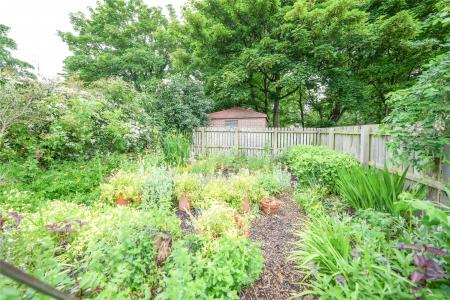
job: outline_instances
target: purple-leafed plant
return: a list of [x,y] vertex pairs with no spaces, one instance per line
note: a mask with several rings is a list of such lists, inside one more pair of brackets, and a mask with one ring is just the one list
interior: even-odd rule
[[18,226],[23,218],[24,217],[20,216],[17,212],[13,211],[12,211],[7,214],[14,220],[14,224],[5,225],[7,224],[7,219],[5,216],[4,218],[1,212],[0,213],[0,231],[3,231],[9,228]]
[[61,246],[66,247],[69,241],[70,235],[74,232],[73,223],[77,223],[80,228],[86,225],[87,225],[87,223],[80,220],[65,220],[63,221],[58,223],[54,223],[48,224],[45,226],[48,230],[56,235],[58,239],[58,242]]
[[421,247],[415,244],[408,244],[400,243],[396,246],[400,249],[410,250],[414,251],[414,257],[413,261],[416,269],[411,276],[411,281],[416,284],[420,286],[424,286],[429,281],[431,281],[448,278],[448,274],[445,272],[444,268],[440,266],[438,262],[430,256],[445,257],[450,256],[450,254],[440,249],[434,247],[426,246]]

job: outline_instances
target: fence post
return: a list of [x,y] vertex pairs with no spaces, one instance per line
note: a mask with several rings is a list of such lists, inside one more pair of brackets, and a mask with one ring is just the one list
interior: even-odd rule
[[202,127],[201,132],[201,152],[204,157],[206,154],[206,138],[205,127]]
[[328,131],[329,135],[328,140],[328,145],[333,151],[335,148],[335,137],[334,128],[329,128]]
[[361,126],[360,133],[360,158],[359,156],[360,161],[363,165],[367,166],[369,165],[370,155],[370,140],[371,126],[369,125],[363,125],[365,126]]
[[234,146],[236,153],[236,155],[239,155],[239,129],[237,126],[234,131]]

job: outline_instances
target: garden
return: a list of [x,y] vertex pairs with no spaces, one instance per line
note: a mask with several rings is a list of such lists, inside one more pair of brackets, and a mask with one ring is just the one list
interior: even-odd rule
[[[0,300],[31,299],[133,299],[178,300],[201,299],[338,299],[448,299],[450,294],[449,268],[450,260],[450,187],[448,182],[450,101],[449,1],[309,0],[282,1],[270,0],[187,0],[183,9],[152,7],[142,0],[98,0],[95,6],[67,17],[72,29],[56,32],[70,52],[61,71],[54,79],[45,78],[30,64],[15,57],[17,45],[10,35],[20,31],[0,23]],[[304,145],[297,138],[288,149],[278,145],[278,135],[263,147],[243,148],[235,128],[235,143],[224,152],[205,146],[197,157],[191,134],[199,128],[210,125],[210,113],[236,107],[257,111],[274,128],[302,129],[330,142],[331,147]],[[332,150],[339,138],[335,127],[376,124],[380,131],[346,132],[360,142],[351,143],[360,160],[349,154]],[[370,159],[371,142],[380,134],[385,142],[380,155],[385,167]],[[314,129],[331,127],[327,137]],[[44,41],[46,53],[53,57],[52,46]],[[261,151],[257,156],[244,155],[248,149]],[[439,195],[431,200],[431,191]]]
[[[226,153],[195,158],[189,157],[189,141],[182,134],[169,134],[158,149],[136,156],[107,156],[84,162],[62,164],[44,171],[14,164],[2,166],[1,237],[0,253],[8,262],[73,297],[92,299],[287,299],[294,296],[327,299],[445,299],[449,292],[448,279],[448,212],[425,200],[423,187],[406,185],[405,177],[363,168],[349,155],[314,146],[294,146],[273,159],[267,157],[245,157]],[[5,277],[0,278],[1,299],[43,299],[47,296]],[[88,181],[93,186],[83,188],[82,181]],[[73,193],[61,186],[74,188]]]

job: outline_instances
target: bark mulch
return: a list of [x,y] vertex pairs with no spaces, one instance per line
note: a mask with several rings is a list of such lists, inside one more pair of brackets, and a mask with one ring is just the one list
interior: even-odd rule
[[254,221],[251,226],[250,233],[250,239],[260,242],[263,251],[264,261],[264,270],[260,279],[241,293],[241,300],[271,299],[281,300],[286,299],[301,299],[294,296],[303,289],[298,285],[303,276],[296,271],[294,262],[288,259],[294,248],[292,244],[299,238],[294,235],[295,230],[301,224],[303,217],[297,204],[288,195],[280,198],[283,202],[283,204],[275,215],[264,215]]

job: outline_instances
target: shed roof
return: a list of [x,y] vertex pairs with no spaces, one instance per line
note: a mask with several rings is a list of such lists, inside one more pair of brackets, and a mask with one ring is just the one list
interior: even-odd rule
[[239,119],[258,118],[265,118],[268,116],[264,113],[257,112],[251,109],[236,107],[238,108],[232,108],[216,112],[210,113],[210,118],[213,119]]

